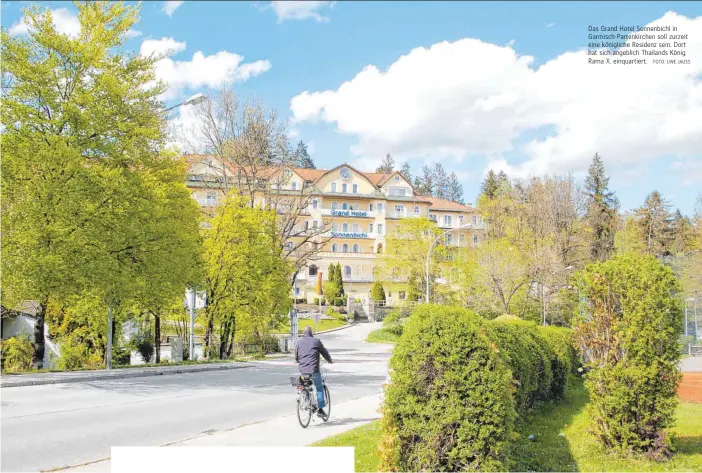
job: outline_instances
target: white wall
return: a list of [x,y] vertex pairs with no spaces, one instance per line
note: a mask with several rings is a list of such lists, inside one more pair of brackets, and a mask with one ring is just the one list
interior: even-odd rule
[[[35,319],[31,317],[21,315],[16,317],[9,317],[2,320],[3,339],[10,338],[21,334],[25,334],[29,336],[32,341],[34,338],[34,333]],[[44,368],[56,368],[57,362],[60,355],[60,349],[58,344],[49,339],[49,325],[45,323],[44,328],[45,345],[44,360]]]

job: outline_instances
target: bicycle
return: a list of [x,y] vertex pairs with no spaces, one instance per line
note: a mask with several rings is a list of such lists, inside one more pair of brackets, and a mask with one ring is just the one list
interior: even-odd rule
[[[299,423],[304,428],[308,428],[313,414],[318,411],[316,393],[314,390],[314,383],[309,375],[298,375],[290,378],[291,384],[297,388],[297,415]],[[326,369],[322,373],[322,380],[324,392],[325,406],[324,408],[326,415],[322,417],[323,422],[328,422],[331,411],[331,403],[329,390],[326,384]]]

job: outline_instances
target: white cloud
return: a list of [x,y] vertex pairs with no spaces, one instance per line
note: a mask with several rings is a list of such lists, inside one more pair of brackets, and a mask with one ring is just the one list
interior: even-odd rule
[[694,184],[702,182],[702,156],[697,156],[697,157],[676,161],[672,164],[671,168],[680,176],[682,185],[685,186],[690,186]]
[[554,24],[556,23],[551,22],[547,24],[546,23],[546,28],[550,28],[556,25]]
[[280,24],[286,20],[298,20],[313,19],[319,22],[326,22],[330,19],[317,12],[327,7],[332,8],[335,2],[331,1],[271,1],[269,7],[273,9]]
[[164,1],[163,4],[162,11],[164,11],[169,17],[173,15],[173,13],[185,2],[183,1]]
[[186,49],[186,43],[177,41],[171,37],[165,37],[158,40],[150,39],[143,41],[140,50],[140,54],[143,56],[148,56],[155,55],[159,56],[163,55],[168,56],[175,54]]
[[[156,78],[169,85],[169,90],[160,98],[167,100],[178,97],[185,89],[196,89],[204,87],[218,87],[239,81],[244,81],[268,71],[271,67],[271,63],[267,60],[260,60],[249,63],[243,63],[244,57],[224,50],[206,57],[201,51],[196,51],[189,61],[175,61],[169,57],[165,57],[156,62],[155,67]],[[182,51],[186,49],[186,43],[177,41],[173,38],[162,38],[158,40],[147,39],[141,44],[140,55],[147,56],[155,54],[169,56]]]
[[[589,65],[586,51],[566,52],[537,68],[533,67],[533,56],[520,56],[508,46],[500,46],[469,38],[416,49],[398,59],[383,72],[371,64],[335,90],[302,93],[291,100],[291,108],[296,122],[320,120],[335,124],[340,132],[357,136],[358,140],[352,151],[360,158],[382,156],[389,151],[397,158],[463,159],[473,155],[486,155],[492,163],[515,176],[585,170],[595,152],[599,152],[609,165],[632,165],[663,156],[688,157],[702,150],[702,60],[702,36],[692,34],[702,29],[702,17],[692,19],[670,12],[650,24],[678,26],[678,32],[690,34],[686,53],[692,64],[653,64],[649,57],[647,65]],[[552,127],[551,137],[535,138],[519,148],[528,158],[515,165],[505,161],[505,153],[515,148],[514,140],[522,133]]]
[[[50,9],[52,17],[52,22],[57,31],[70,37],[77,37],[80,33],[81,28],[80,23],[76,14],[65,8]],[[26,21],[26,17],[23,16],[20,20],[12,25],[7,32],[12,35],[23,35],[29,33],[30,28]]]
[[142,32],[137,30],[129,29],[126,33],[127,38],[130,39],[136,38],[142,36],[143,34]]

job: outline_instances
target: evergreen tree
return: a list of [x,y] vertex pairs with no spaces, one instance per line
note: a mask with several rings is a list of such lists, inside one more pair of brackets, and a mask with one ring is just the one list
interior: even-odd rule
[[412,183],[412,180],[410,166],[408,162],[405,162],[402,167],[400,171],[400,174],[410,183]]
[[294,159],[295,165],[301,168],[310,169],[316,169],[315,165],[313,161],[308,152],[307,146],[302,140],[297,143],[297,148],[294,154]]
[[646,199],[644,205],[637,210],[638,223],[648,254],[652,254],[659,257],[670,255],[670,246],[672,241],[671,222],[671,216],[669,210],[669,202],[657,191],[653,191]]
[[463,188],[459,181],[455,172],[452,172],[449,178],[448,185],[448,200],[458,203],[462,204],[464,203],[463,196]]
[[438,162],[435,165],[433,172],[433,180],[435,183],[435,187],[432,196],[437,198],[444,199],[449,199],[449,179],[447,174],[442,164]]
[[421,195],[424,195],[423,188],[423,183],[419,176],[415,176],[414,179],[413,185],[415,192]]
[[682,214],[678,208],[673,217],[671,224],[671,245],[670,249],[672,254],[684,253],[695,247],[695,234],[693,225],[690,219]]
[[395,161],[393,157],[388,153],[384,159],[381,164],[376,170],[377,173],[383,173],[387,174],[393,172],[395,168]]
[[343,297],[345,293],[343,285],[343,280],[342,269],[340,263],[337,263],[336,270],[336,274],[337,292],[338,296],[336,297]]
[[498,185],[498,192],[502,192],[502,193],[511,189],[511,183],[507,175],[504,170],[499,173],[497,177]]
[[596,153],[589,169],[589,173],[586,180],[585,193],[587,200],[587,209],[585,218],[592,232],[592,240],[590,244],[590,255],[593,260],[600,261],[607,261],[614,250],[614,242],[617,214],[619,204],[614,192],[608,190],[609,178],[606,174],[602,159]]
[[435,184],[434,175],[431,168],[427,164],[422,168],[423,176],[421,182],[421,194],[427,196],[433,196],[435,191]]
[[495,174],[493,170],[489,170],[488,174],[483,181],[481,185],[481,194],[491,199],[495,198],[497,196],[499,188],[499,183],[497,175]]
[[385,301],[386,298],[384,289],[382,283],[376,280],[371,287],[371,299],[375,301]]

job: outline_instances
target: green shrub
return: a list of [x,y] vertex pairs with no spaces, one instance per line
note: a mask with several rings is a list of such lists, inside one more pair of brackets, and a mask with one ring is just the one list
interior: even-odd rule
[[403,329],[404,324],[408,318],[408,312],[399,309],[395,309],[387,313],[383,321],[383,325],[389,332],[399,336],[402,335]]
[[390,363],[391,381],[386,390],[383,412],[380,454],[383,471],[500,471],[505,469],[506,445],[512,431],[515,414],[509,370],[499,356],[496,345],[485,335],[486,328],[482,319],[465,309],[421,304],[413,311],[395,348]]
[[375,301],[385,301],[386,297],[384,289],[382,283],[376,280],[371,287],[371,299]]
[[21,334],[20,335],[0,341],[0,358],[2,361],[2,370],[8,372],[22,372],[31,370],[34,351],[33,344],[29,335]]
[[575,337],[587,357],[586,385],[590,394],[589,414],[592,420],[592,431],[604,447],[622,451],[644,452],[652,458],[662,459],[672,454],[666,430],[673,425],[677,401],[676,392],[681,376],[679,369],[680,351],[679,336],[683,321],[679,282],[671,270],[652,256],[624,254],[602,263],[591,264],[578,277],[578,284],[582,295],[588,299],[589,313],[576,329]]
[[95,352],[90,352],[87,345],[70,338],[63,338],[60,343],[60,355],[58,359],[57,366],[58,370],[71,370],[94,369],[104,368],[104,362],[101,356]]
[[346,297],[338,297],[334,299],[333,304],[334,306],[341,307],[346,305],[346,301],[347,301]]
[[329,308],[326,312],[327,315],[334,318],[335,319],[345,321],[347,317],[339,312],[333,309],[334,308]]
[[552,394],[552,399],[560,399],[564,398],[568,378],[570,374],[576,374],[580,365],[577,354],[572,341],[572,331],[566,328],[551,326],[539,327],[539,330],[555,355],[552,359],[551,366],[553,375]]
[[326,301],[324,297],[320,298],[315,298],[314,299],[314,304],[316,305],[320,305],[320,299],[321,299],[321,304],[322,306],[326,305]]

